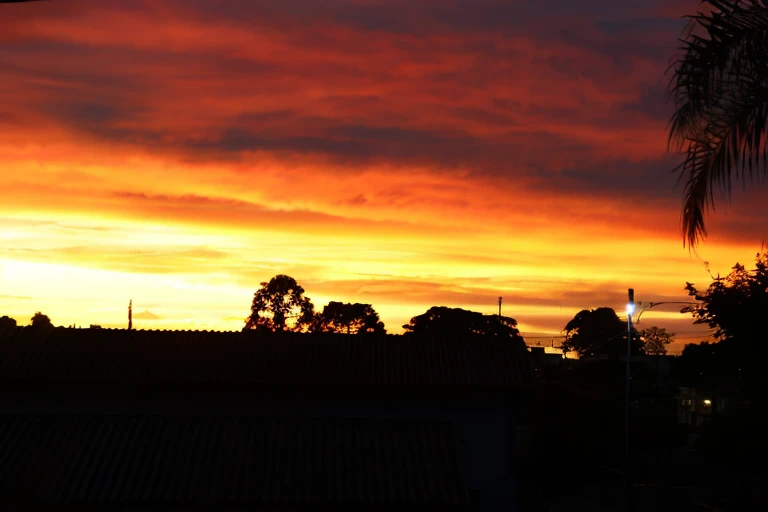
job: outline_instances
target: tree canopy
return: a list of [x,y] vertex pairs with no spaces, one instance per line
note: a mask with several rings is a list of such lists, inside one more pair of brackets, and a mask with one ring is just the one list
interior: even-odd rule
[[370,304],[346,303],[332,301],[324,307],[322,312],[315,315],[311,328],[312,332],[326,332],[350,334],[385,334],[386,330],[377,313]]
[[[768,251],[756,254],[755,268],[749,270],[743,265],[737,263],[726,277],[715,277],[706,290],[700,291],[693,283],[686,283],[686,290],[698,302],[686,307],[681,311],[691,313],[696,324],[705,324],[712,328],[714,339],[718,342],[711,345],[709,352],[715,355],[708,363],[720,374],[738,372],[746,379],[762,379],[762,355],[766,352],[764,316],[768,311]],[[692,360],[694,354],[698,349],[686,347],[682,359]],[[762,387],[756,380],[750,384],[753,388]],[[691,356],[686,358],[686,351]]]
[[43,314],[37,311],[31,319],[31,326],[36,327],[53,327],[52,323],[50,319],[47,315]]
[[704,0],[705,7],[691,17],[691,23],[683,39],[680,54],[670,68],[672,72],[669,88],[676,109],[669,123],[669,143],[687,154],[677,170],[686,181],[682,209],[683,239],[692,247],[707,233],[703,217],[714,207],[714,189],[719,188],[729,192],[733,175],[741,182],[768,174],[768,147],[766,139],[768,118],[768,0]]
[[282,274],[274,277],[268,282],[261,282],[261,288],[255,293],[251,308],[251,313],[245,323],[245,329],[265,329],[271,331],[287,331],[300,332],[306,330],[312,323],[314,315],[314,307],[310,299],[304,296],[304,288],[299,285],[294,278]]
[[676,377],[681,385],[693,387],[705,387],[710,386],[716,381],[722,384],[724,378],[729,379],[737,373],[739,365],[734,359],[735,352],[728,344],[705,342],[687,344],[675,366]]
[[8,328],[13,328],[17,326],[17,323],[15,319],[11,318],[6,315],[7,316],[4,316],[0,317],[0,330]]
[[697,303],[686,307],[681,311],[692,313],[695,324],[705,324],[714,330],[714,335],[716,340],[733,339],[748,344],[751,348],[757,342],[761,345],[765,330],[763,315],[768,312],[768,251],[756,255],[755,268],[747,270],[744,265],[737,263],[726,277],[715,277],[706,290],[700,291],[693,283],[686,283],[686,289],[689,295],[695,298]]
[[403,326],[407,333],[424,334],[447,337],[451,337],[459,335],[470,335],[489,336],[508,339],[523,344],[524,341],[517,328],[517,322],[514,318],[495,315],[489,315],[457,308],[434,306],[423,314],[412,318],[409,323]]
[[670,344],[674,339],[675,333],[666,332],[666,329],[655,326],[652,326],[639,332],[638,334],[642,343],[645,354],[655,356],[666,355],[667,350],[666,346]]
[[[574,318],[567,323],[563,330],[566,338],[562,345],[563,351],[575,351],[582,357],[599,354],[621,355],[626,354],[627,340],[627,323],[619,318],[614,310],[608,307],[601,307],[591,310],[583,310],[576,314]],[[632,328],[633,332],[631,352],[638,355],[641,351],[642,342]]]

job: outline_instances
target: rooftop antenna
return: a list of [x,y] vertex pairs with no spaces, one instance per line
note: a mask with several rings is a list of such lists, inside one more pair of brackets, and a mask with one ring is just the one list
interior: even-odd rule
[[129,300],[128,315],[128,330],[130,331],[132,328],[132,300],[133,299]]

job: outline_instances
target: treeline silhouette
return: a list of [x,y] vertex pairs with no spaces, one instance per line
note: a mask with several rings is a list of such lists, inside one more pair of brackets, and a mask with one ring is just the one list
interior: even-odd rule
[[[322,311],[317,312],[310,298],[305,295],[305,289],[292,277],[280,274],[274,277],[268,282],[262,282],[261,287],[254,295],[249,316],[245,320],[244,330],[257,330],[275,332],[331,333],[357,335],[385,335],[386,331],[384,324],[371,304],[331,302],[323,307]],[[497,315],[488,315],[463,309],[434,306],[421,315],[413,317],[403,328],[406,334],[426,334],[440,336],[473,335],[504,339],[523,345],[524,341],[517,327],[517,322],[514,318]]]
[[[53,327],[53,324],[48,316],[40,312],[36,312],[30,320],[30,326],[39,328],[44,327]],[[14,319],[7,316],[0,317],[0,330],[7,328],[12,328],[17,326],[17,321]]]
[[[768,311],[768,250],[756,254],[755,268],[751,269],[737,263],[728,275],[714,278],[706,289],[700,290],[691,283],[686,283],[687,292],[696,302],[683,308],[680,313],[691,313],[695,324],[705,324],[711,328],[713,341],[686,345],[682,355],[691,375],[708,373],[695,371],[705,360],[711,355],[718,366],[729,366],[731,372],[738,372],[738,380],[757,379],[761,384],[759,367],[764,346],[765,329],[762,324],[762,315]],[[371,304],[331,301],[318,312],[300,284],[292,277],[281,274],[261,284],[254,296],[243,330],[304,333],[331,333],[362,336],[387,334],[387,329]],[[425,334],[440,336],[471,335],[498,338],[520,343],[525,341],[518,328],[518,321],[511,317],[442,306],[434,306],[403,325],[404,335]],[[565,338],[561,345],[563,352],[575,352],[582,358],[597,355],[617,356],[626,353],[627,334],[626,324],[611,307],[599,307],[578,312],[563,328]],[[676,335],[654,325],[644,330],[632,330],[631,354],[664,355]],[[37,311],[30,320],[30,327],[43,328],[53,327],[51,318]],[[17,327],[16,320],[4,315],[0,320],[0,328]]]

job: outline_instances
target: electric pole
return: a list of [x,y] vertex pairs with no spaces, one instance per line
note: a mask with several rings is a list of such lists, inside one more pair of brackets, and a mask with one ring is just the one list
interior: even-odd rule
[[625,401],[625,468],[626,488],[627,510],[633,512],[632,493],[632,487],[630,455],[630,373],[632,326],[632,316],[635,310],[634,293],[634,289],[630,288],[628,291],[628,302],[626,307],[627,317],[627,330],[628,336],[627,341],[626,364]]

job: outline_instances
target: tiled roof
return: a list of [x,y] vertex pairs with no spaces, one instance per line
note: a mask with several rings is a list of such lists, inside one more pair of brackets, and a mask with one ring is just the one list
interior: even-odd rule
[[0,502],[5,504],[36,503],[61,504],[158,504],[211,503],[243,504],[270,503],[382,503],[465,504],[467,499],[452,449],[451,427],[438,423],[361,420],[286,419],[126,416],[0,416]]
[[524,348],[501,342],[481,339],[441,339],[395,336],[365,338],[340,335],[264,335],[255,333],[190,331],[138,331],[95,329],[49,329],[15,328],[0,334],[0,381],[75,381],[235,383],[277,385],[465,386],[519,386],[530,384],[532,370],[529,354]]

